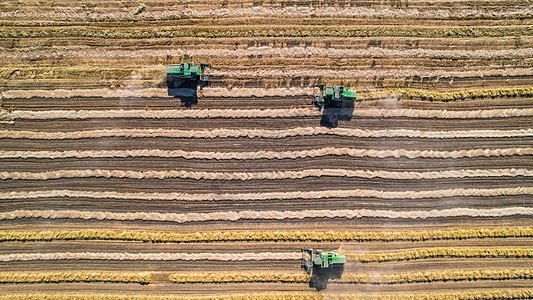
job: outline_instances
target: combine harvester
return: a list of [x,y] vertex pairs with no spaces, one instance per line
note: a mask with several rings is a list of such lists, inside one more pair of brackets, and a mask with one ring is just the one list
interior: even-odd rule
[[193,63],[183,63],[171,65],[166,69],[166,81],[168,89],[168,95],[173,97],[180,98],[182,106],[189,107],[198,103],[197,96],[199,87],[201,92],[202,89],[210,84],[208,76],[206,72],[210,65],[206,64],[199,64],[199,67]]
[[340,279],[344,271],[344,265],[347,261],[345,255],[340,255],[336,252],[324,252],[318,249],[314,254],[312,249],[302,249],[302,261],[301,266],[308,274],[312,274],[309,286],[319,291],[326,289],[329,279]]
[[314,88],[318,87],[320,91],[319,95],[314,95],[313,104],[321,110],[324,109],[320,125],[332,128],[337,128],[339,120],[346,120],[348,121],[352,119],[354,108],[354,102],[356,99],[357,93],[344,88],[343,86],[333,86],[324,88],[324,85],[315,85]]

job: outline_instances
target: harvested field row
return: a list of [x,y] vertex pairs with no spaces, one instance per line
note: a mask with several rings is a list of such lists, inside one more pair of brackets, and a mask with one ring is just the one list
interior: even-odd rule
[[[152,119],[211,118],[288,118],[320,116],[320,112],[314,109],[308,108],[292,108],[290,109],[250,109],[246,110],[230,109],[162,110],[75,110],[39,111],[17,110],[10,111],[0,110],[0,120],[15,120],[19,119],[42,120],[75,119],[130,118]],[[533,108],[520,108],[473,110],[442,110],[420,109],[381,109],[363,108],[354,111],[354,117],[379,118],[391,118],[395,117],[418,118],[455,119],[482,119],[497,118],[526,117],[533,116]]]
[[[518,81],[522,78],[528,78],[531,74],[533,69],[520,58],[498,58],[487,61],[454,62],[455,58],[449,58],[449,65],[438,68],[424,66],[432,63],[418,59],[413,60],[407,59],[404,64],[389,65],[387,60],[378,58],[374,59],[364,58],[363,63],[369,67],[354,69],[345,69],[341,72],[332,70],[330,66],[326,66],[310,69],[295,69],[291,66],[287,68],[274,67],[270,65],[268,59],[264,59],[264,65],[258,66],[254,70],[244,69],[226,69],[210,70],[212,87],[225,87],[230,85],[238,87],[242,85],[241,80],[253,80],[258,87],[263,87],[257,83],[268,80],[278,80],[280,86],[284,85],[281,80],[290,80],[291,85],[301,88],[309,88],[320,81],[339,80],[355,80],[361,82],[368,77],[383,77],[389,79],[402,79],[403,84],[398,86],[407,86],[420,84],[413,77],[431,78],[430,83],[453,78],[460,80],[481,80],[485,77],[506,77]],[[62,66],[50,67],[22,67],[18,63],[16,67],[8,66],[3,68],[0,78],[9,80],[7,88],[14,89],[19,84],[27,83],[28,87],[22,89],[45,87],[47,82],[81,83],[80,77],[94,81],[98,80],[119,83],[121,87],[127,89],[129,85],[139,85],[143,87],[159,88],[164,86],[165,69],[159,65],[148,65],[125,68],[101,68],[89,66],[66,67]],[[292,57],[286,61],[288,66],[296,64],[296,60]],[[501,64],[514,68],[509,71],[501,70]],[[275,59],[275,63],[282,64],[285,59]],[[302,63],[309,65],[314,63],[302,59]],[[454,87],[453,82],[444,88]],[[513,85],[515,82],[508,82],[504,85]],[[380,67],[370,67],[375,63]],[[66,64],[70,65],[73,63],[66,60]],[[402,69],[393,69],[403,65]],[[206,88],[205,95],[210,92]],[[226,61],[227,64],[231,65],[231,61]],[[445,59],[439,59],[440,63]],[[431,85],[425,88],[431,89]],[[524,81],[523,85],[529,84]],[[71,86],[75,88],[81,86]]]
[[0,192],[0,199],[6,200],[23,199],[64,198],[114,199],[133,200],[190,201],[190,202],[201,201],[255,201],[278,200],[305,199],[350,198],[407,199],[419,199],[453,197],[490,197],[516,195],[533,195],[533,187],[522,186],[524,187],[479,189],[474,188],[468,189],[461,188],[438,190],[414,191],[410,190],[402,191],[364,190],[365,189],[343,190],[309,191],[283,192],[243,193],[223,193],[219,194],[213,193],[203,194],[197,193],[193,194],[173,192],[169,193],[150,193],[114,192],[110,191],[106,192],[63,190],[20,191]]
[[[353,89],[355,85],[367,89],[372,89],[376,86],[391,89],[401,87],[407,87],[446,90],[450,88],[459,88],[464,89],[473,88],[480,85],[487,86],[512,86],[529,85],[533,77],[530,71],[523,68],[510,66],[513,70],[509,76],[497,69],[491,69],[487,71],[468,71],[455,73],[451,70],[441,70],[436,72],[410,69],[412,71],[400,71],[409,77],[390,75],[398,73],[392,69],[371,71],[366,75],[370,77],[361,77],[341,78],[346,87]],[[38,90],[45,88],[52,97],[57,97],[55,93],[49,92],[54,89],[63,89],[69,91],[67,95],[76,96],[71,89],[83,89],[87,93],[91,90],[110,89],[116,91],[118,87],[120,92],[109,93],[109,97],[118,97],[131,98],[138,97],[131,91],[136,90],[143,90],[142,97],[162,97],[162,94],[154,93],[143,93],[150,89],[158,89],[164,86],[164,81],[159,76],[136,79],[138,75],[134,72],[127,76],[114,79],[88,76],[83,80],[75,76],[67,78],[8,80],[5,86],[10,92],[15,91],[24,97]],[[280,75],[276,76],[258,77],[250,81],[249,76],[242,76],[229,79],[222,79],[222,77],[212,77],[211,83],[214,88],[225,89],[242,88],[259,90],[253,94],[261,97],[281,95],[267,90],[285,88],[293,90],[309,88],[316,84],[334,85],[336,81],[335,77],[311,77],[305,76],[289,77]],[[209,89],[202,92],[204,96],[217,96]],[[297,92],[297,95],[304,95],[304,92]],[[452,67],[455,71],[460,66]],[[457,76],[459,77],[448,77],[448,75]],[[25,89],[26,93],[22,93]]]
[[[189,261],[205,260],[216,261],[250,261],[273,260],[297,260],[301,258],[301,253],[297,252],[289,252],[245,253],[102,253],[104,252],[96,253],[85,252],[79,253],[21,253],[0,255],[0,261],[4,262],[19,261],[58,260],[117,260],[121,261],[126,260],[161,261],[178,261],[176,260]],[[521,256],[516,256],[520,251],[514,251],[516,257],[529,257],[524,254]]]
[[[138,253],[82,252],[77,253],[67,252],[60,252],[58,253],[24,253],[6,254],[0,255],[0,261],[4,262],[23,261],[73,260],[116,260],[120,261],[129,260],[154,261],[195,261],[199,260],[218,261],[250,261],[273,260],[298,260],[302,257],[300,252],[273,252],[251,253],[167,253],[162,252],[158,253]],[[343,251],[349,261],[356,261],[364,263],[375,262],[382,262],[444,258],[533,258],[533,249],[527,248],[481,248],[477,247],[459,248],[433,248],[388,252],[352,253]]]
[[157,28],[164,28],[191,27],[195,28],[206,27],[218,28],[240,26],[247,28],[258,25],[287,27],[302,26],[306,28],[318,25],[328,26],[363,27],[381,25],[387,27],[404,27],[410,23],[416,22],[418,27],[435,27],[440,24],[442,28],[469,27],[481,27],[490,26],[509,27],[530,25],[531,21],[526,16],[514,16],[490,17],[482,16],[475,18],[455,18],[451,17],[435,18],[419,18],[405,17],[385,18],[379,17],[358,18],[346,16],[300,17],[290,18],[273,16],[248,16],[231,18],[217,17],[212,18],[206,17],[200,17],[193,20],[179,17],[153,20],[142,19],[132,20],[111,20],[107,21],[95,20],[81,20],[65,19],[49,20],[29,19],[16,22],[15,20],[3,17],[2,22],[5,27],[29,28],[33,29],[40,28],[96,28],[121,30],[135,28],[139,30]]
[[430,139],[490,138],[502,138],[533,137],[533,128],[509,130],[460,130],[440,131],[399,129],[369,130],[354,128],[341,128],[309,127],[300,127],[280,130],[254,129],[232,129],[218,128],[199,130],[165,129],[160,128],[156,129],[119,129],[95,130],[60,132],[31,131],[19,130],[0,130],[0,139],[29,139],[34,140],[38,139],[49,140],[94,139],[108,137],[139,138],[184,138],[193,139],[238,138],[282,139],[290,137],[309,136],[327,135],[364,138],[396,138],[400,137]]
[[212,294],[208,296],[166,295],[149,294],[145,295],[109,294],[70,294],[66,293],[46,294],[14,294],[0,295],[0,300],[48,300],[52,299],[63,300],[172,300],[176,299],[191,300],[205,300],[209,299],[224,300],[339,300],[343,299],[358,300],[372,300],[385,299],[396,300],[427,299],[439,300],[450,299],[527,299],[533,297],[533,289],[521,288],[512,288],[488,289],[462,289],[459,291],[431,292],[389,293],[335,293],[331,294],[302,292],[280,292],[236,294]]
[[94,230],[90,229],[78,230],[43,231],[0,231],[0,242],[19,241],[27,242],[32,241],[75,240],[96,240],[137,241],[159,243],[184,243],[244,241],[355,241],[363,242],[376,241],[415,241],[479,239],[520,237],[529,238],[533,237],[533,227],[494,227],[492,228],[485,228],[441,230],[393,231],[296,231],[235,231],[180,233],[172,232],[140,231]]
[[177,10],[168,9],[168,7],[155,7],[150,5],[148,10],[136,15],[126,11],[113,11],[117,8],[107,8],[103,11],[88,10],[84,11],[37,11],[33,9],[29,10],[5,11],[0,14],[1,19],[21,18],[27,20],[35,19],[42,20],[80,20],[98,21],[103,22],[133,20],[171,20],[183,18],[204,18],[269,17],[273,16],[284,17],[334,17],[341,16],[345,17],[374,18],[387,17],[425,19],[461,19],[484,18],[492,19],[501,18],[515,18],[533,16],[533,9],[512,9],[512,8],[496,10],[481,9],[477,7],[473,9],[446,9],[432,10],[427,8],[411,9],[401,9],[395,8],[379,9],[363,7],[329,7],[297,6],[278,8],[263,6],[240,8],[196,9],[188,8]]
[[[0,172],[31,172],[88,169],[95,168],[105,170],[111,169],[136,171],[147,170],[167,171],[172,170],[184,170],[194,172],[211,172],[219,170],[226,172],[269,172],[281,170],[306,170],[309,166],[318,165],[326,169],[369,170],[384,170],[394,172],[410,171],[425,172],[459,169],[491,169],[496,165],[504,169],[533,169],[533,161],[526,156],[503,156],[497,158],[493,156],[470,158],[466,157],[453,159],[431,159],[431,164],[428,164],[429,159],[392,158],[373,159],[361,158],[351,158],[347,160],[341,157],[328,156],[320,158],[311,158],[291,160],[289,167],[286,160],[207,160],[203,161],[175,158],[169,163],[167,159],[158,157],[105,159],[95,158],[82,160],[75,158],[54,160],[50,159],[3,159],[0,168]],[[290,181],[297,184],[302,180],[310,184],[325,179],[331,182],[339,181],[347,184],[358,180],[348,177],[338,177],[328,178],[307,177]],[[114,184],[129,183],[128,188],[134,190],[135,186],[142,183],[137,180],[130,180],[111,177],[107,179]],[[527,178],[511,177],[500,177],[501,181],[522,185],[528,182]],[[92,182],[97,183],[106,181],[99,177],[95,177],[91,180],[79,179],[74,178],[70,181],[82,183],[87,182],[81,186],[86,186]],[[196,183],[190,179],[166,178],[170,183],[187,185]],[[250,183],[246,181],[228,182],[224,181],[216,182],[209,181],[202,184],[229,185],[233,183],[242,186]],[[474,182],[490,182],[494,177],[483,178],[469,177],[464,177],[463,181]],[[394,180],[377,179],[359,179],[360,182],[374,182],[394,184]],[[5,186],[20,184],[24,185],[24,182],[8,181],[2,181]],[[55,186],[43,181],[29,183],[40,186]],[[144,178],[147,184],[166,183],[157,180]],[[275,182],[263,181],[263,184],[280,184]],[[451,178],[445,181],[452,182],[459,182]],[[68,179],[63,183],[68,183]],[[520,180],[525,180],[520,184]],[[192,186],[190,190],[195,190]]]
[[298,171],[245,172],[198,172],[181,170],[165,171],[158,171],[154,170],[140,171],[108,170],[99,169],[87,170],[80,169],[76,170],[64,170],[41,172],[0,172],[0,180],[48,180],[64,178],[89,178],[93,177],[102,178],[154,179],[161,179],[176,178],[200,180],[238,180],[242,181],[257,180],[269,180],[300,179],[310,177],[333,177],[378,178],[404,180],[459,178],[500,177],[533,177],[533,170],[527,169],[493,169],[451,170],[420,172],[408,171],[399,172],[380,170],[358,170],[336,169],[309,169]]
[[[441,49],[426,49],[422,48],[412,49],[393,49],[373,47],[365,48],[348,48],[294,47],[286,48],[263,46],[265,47],[249,47],[245,49],[226,49],[228,48],[217,48],[181,49],[164,49],[152,50],[142,49],[134,51],[120,50],[112,50],[97,48],[82,50],[56,49],[52,50],[20,49],[13,50],[7,49],[0,54],[0,58],[9,59],[25,59],[49,57],[56,60],[59,55],[64,59],[68,57],[82,58],[85,60],[91,58],[128,58],[163,57],[167,56],[178,57],[184,56],[207,57],[221,57],[225,58],[236,57],[243,58],[262,55],[271,57],[276,56],[291,58],[300,57],[304,58],[310,56],[317,57],[336,58],[359,57],[370,57],[374,58],[391,56],[395,58],[400,57],[431,58],[441,59],[446,58],[460,59],[477,58],[498,58],[527,57],[533,55],[533,48],[483,50],[451,49],[447,50]],[[5,78],[4,70],[1,74]]]
[[7,26],[0,30],[0,37],[5,39],[14,38],[77,38],[130,39],[170,38],[185,37],[210,38],[227,37],[408,37],[449,38],[501,37],[533,36],[533,29],[529,26],[478,26],[466,28],[457,26],[441,27],[403,26],[346,26],[340,27],[332,25],[322,26],[296,26],[292,25],[280,26],[267,26],[263,25],[249,26],[225,26],[221,27],[199,26],[159,27],[155,29],[148,27],[120,29],[114,28],[110,29],[84,26],[80,27],[63,27],[59,28],[49,27],[11,27]]
[[345,148],[323,148],[299,151],[283,151],[279,152],[273,151],[243,152],[204,152],[196,151],[190,152],[179,150],[166,150],[150,149],[128,150],[104,150],[100,151],[94,150],[79,151],[75,150],[59,151],[0,151],[0,159],[24,159],[35,158],[39,159],[92,158],[118,158],[141,157],[179,158],[192,159],[219,160],[253,160],[266,159],[273,160],[292,159],[313,158],[327,156],[337,156],[360,157],[383,158],[391,157],[398,158],[405,157],[410,159],[421,158],[434,158],[438,159],[455,158],[462,158],[510,156],[528,156],[533,155],[533,148],[526,148],[475,149],[447,151],[427,150],[408,150],[404,149],[386,150],[361,149]]
[[[234,3],[227,3],[221,0],[190,0],[188,6],[197,9],[206,9],[229,8],[235,9],[239,8],[264,7],[280,8],[291,7],[307,7],[326,8],[331,6],[326,2],[314,2],[306,0],[293,0],[289,1],[283,0],[274,0],[259,4],[251,0],[245,0]],[[347,7],[360,7],[371,6],[381,8],[401,8],[405,6],[404,4],[390,3],[386,2],[382,3],[377,3],[360,0],[345,0],[332,7],[344,8]],[[113,1],[109,1],[95,0],[92,4],[87,6],[88,9],[99,8],[106,11],[110,10],[115,11],[127,10],[128,8],[137,7],[137,3],[128,3]],[[455,8],[459,9],[465,7],[472,6],[489,7],[491,8],[500,7],[503,3],[492,0],[477,0],[473,1],[459,0],[454,0]],[[411,0],[408,6],[421,7],[445,6],[449,7],[450,1],[442,0],[436,0],[430,3],[420,0]],[[24,3],[22,7],[32,8],[32,10],[41,11],[46,10],[42,7],[47,7],[54,3],[52,0],[43,0],[41,6],[31,2]],[[146,0],[142,2],[149,8],[167,7],[166,3],[156,0]],[[77,2],[72,0],[67,0],[57,5],[60,8],[67,7],[71,8],[73,4],[77,4]],[[520,6],[525,3],[515,0],[505,1],[505,6]],[[4,6],[10,7],[19,5],[19,2],[14,0],[6,0]],[[178,4],[171,4],[172,7],[181,8],[182,6]]]
[[[191,37],[183,37],[178,40],[170,38],[160,38],[144,40],[146,47],[139,48],[137,39],[117,39],[109,40],[94,38],[64,38],[60,39],[38,38],[14,40],[0,40],[0,46],[3,46],[8,53],[16,49],[24,53],[28,53],[29,49],[42,49],[48,53],[55,51],[70,51],[60,49],[65,47],[74,51],[97,51],[92,53],[98,53],[107,49],[111,51],[129,49],[132,53],[149,49],[156,50],[167,50],[214,49],[233,49],[238,51],[242,49],[267,47],[276,48],[291,48],[295,47],[304,48],[308,47],[338,49],[362,49],[378,47],[388,49],[411,49],[450,50],[450,48],[475,51],[480,50],[490,51],[495,50],[506,50],[533,48],[533,38],[526,36],[511,38],[493,38],[489,37],[465,39],[407,37],[378,37],[374,38],[354,37],[331,37],[326,40],[309,37],[266,37],[254,38],[250,37],[228,38],[198,39]],[[176,58],[166,59],[166,56],[158,58],[159,63],[163,64],[172,63]],[[41,47],[43,43],[61,46],[53,49]],[[241,68],[246,66],[251,67],[252,65],[244,60],[244,64],[238,64]],[[106,61],[106,65],[116,65],[115,61]],[[86,62],[92,58],[88,57],[80,62]],[[23,60],[17,60],[22,63],[28,63]]]
[[320,218],[344,218],[349,219],[372,218],[401,219],[453,218],[462,217],[474,217],[495,218],[522,215],[528,216],[533,215],[533,208],[527,207],[505,207],[503,208],[483,209],[457,208],[425,211],[419,210],[400,211],[384,210],[370,210],[366,209],[356,210],[314,210],[292,211],[231,211],[207,213],[187,213],[183,214],[175,213],[136,212],[122,213],[103,211],[86,211],[66,210],[62,211],[46,210],[20,210],[4,212],[0,212],[0,220],[11,220],[25,218],[60,219],[75,219],[88,220],[92,219],[103,220],[119,220],[123,221],[130,220],[155,221],[181,223],[219,221],[258,220],[274,220]]

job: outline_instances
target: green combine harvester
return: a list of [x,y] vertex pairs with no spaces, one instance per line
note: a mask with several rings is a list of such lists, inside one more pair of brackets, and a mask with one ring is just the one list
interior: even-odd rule
[[198,86],[201,90],[210,84],[208,76],[206,72],[210,65],[206,64],[199,64],[199,67],[193,63],[182,63],[180,64],[173,64],[166,68],[166,81],[168,89],[168,95],[173,97],[180,98],[182,105],[189,107],[193,104],[197,104],[197,98]]
[[310,288],[316,288],[317,292],[327,288],[328,280],[341,278],[344,271],[344,265],[347,261],[345,255],[340,255],[336,252],[324,252],[318,249],[314,254],[312,249],[302,249],[302,261],[301,266],[308,274],[312,274],[309,284]]
[[321,110],[324,109],[320,125],[332,128],[338,127],[338,120],[346,120],[348,121],[352,119],[354,108],[354,102],[357,98],[357,93],[344,88],[343,86],[338,86],[326,87],[323,85],[316,85],[313,87],[318,87],[320,91],[319,95],[314,95],[313,104]]

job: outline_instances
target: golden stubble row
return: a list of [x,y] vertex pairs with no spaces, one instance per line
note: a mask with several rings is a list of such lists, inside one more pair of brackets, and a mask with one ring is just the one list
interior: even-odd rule
[[114,178],[141,179],[162,179],[175,178],[199,180],[216,180],[235,181],[299,179],[313,177],[377,178],[403,180],[444,179],[452,178],[515,177],[521,176],[526,177],[533,177],[533,170],[527,169],[511,169],[466,169],[431,171],[420,172],[412,171],[361,170],[335,169],[315,169],[254,172],[215,172],[176,170],[161,171],[157,170],[142,170],[144,171],[95,169],[85,170],[64,170],[37,172],[0,172],[0,180],[46,180],[66,178]]
[[526,299],[533,298],[533,289],[529,288],[505,288],[501,289],[454,290],[437,292],[385,293],[335,293],[331,294],[307,292],[272,292],[266,293],[230,294],[217,294],[206,296],[178,295],[138,295],[116,294],[18,294],[0,295],[0,300],[174,300],[178,299],[191,300],[205,300],[209,299],[218,300],[338,300],[344,299],[357,300],[410,300],[414,299],[429,300],[478,300],[501,299]]
[[148,272],[135,273],[119,272],[0,272],[0,283],[50,283],[73,282],[111,282],[134,283],[149,283],[151,280],[151,274]]
[[15,241],[40,241],[63,240],[106,240],[129,241],[179,243],[247,241],[314,241],[318,242],[339,241],[358,241],[362,242],[381,241],[415,241],[438,240],[454,240],[496,238],[533,238],[533,227],[511,227],[477,228],[454,229],[448,230],[395,231],[224,231],[184,233],[169,232],[123,231],[94,229],[50,231],[0,231],[0,242]]
[[[422,282],[480,280],[500,280],[533,279],[533,269],[493,269],[477,270],[447,270],[420,272],[389,274],[376,274],[344,273],[341,278],[332,282],[358,284],[396,284]],[[289,282],[302,283],[309,282],[311,276],[307,274],[297,273],[255,272],[249,273],[245,272],[235,273],[216,273],[206,272],[198,273],[189,272],[185,273],[177,273],[169,275],[169,280],[176,283],[226,283],[249,282]]]

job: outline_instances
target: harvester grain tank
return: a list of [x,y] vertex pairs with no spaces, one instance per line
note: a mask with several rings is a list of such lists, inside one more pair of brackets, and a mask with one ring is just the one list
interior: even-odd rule
[[326,289],[329,279],[340,279],[344,271],[344,265],[347,261],[345,255],[339,255],[336,251],[326,252],[319,250],[313,251],[313,249],[302,249],[302,257],[301,266],[308,274],[312,274],[309,286],[319,291]]
[[205,87],[209,85],[209,79],[207,73],[207,69],[211,66],[207,64],[201,64],[197,65],[193,63],[183,63],[179,64],[173,64],[166,68],[166,81],[168,89],[168,95],[173,97],[180,98],[182,105],[189,107],[193,104],[197,104],[198,87],[201,91]]
[[338,127],[338,120],[346,120],[348,121],[352,119],[354,108],[354,102],[357,98],[357,94],[355,91],[351,91],[341,86],[336,86],[326,87],[323,85],[317,85],[313,86],[320,88],[320,93],[314,96],[313,104],[321,110],[324,109],[321,122],[321,125],[333,128]]

